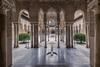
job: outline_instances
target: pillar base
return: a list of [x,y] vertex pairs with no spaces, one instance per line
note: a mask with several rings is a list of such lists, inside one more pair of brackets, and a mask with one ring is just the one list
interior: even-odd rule
[[34,48],[32,44],[31,47],[32,48]]
[[86,45],[86,48],[90,48],[89,45]]
[[59,48],[60,48],[60,46],[56,47]]
[[14,48],[18,48],[20,46],[16,45],[18,46],[14,45]]
[[34,48],[38,48],[38,46],[34,46]]
[[66,48],[75,48],[72,46],[66,46]]
[[47,46],[44,47],[47,48]]
[[70,47],[73,48],[73,45]]

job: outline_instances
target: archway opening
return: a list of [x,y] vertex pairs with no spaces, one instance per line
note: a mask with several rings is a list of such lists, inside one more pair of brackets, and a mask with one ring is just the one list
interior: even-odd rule
[[[89,34],[88,36],[89,32],[86,20],[85,19],[86,17],[84,11],[80,10],[77,10],[74,15],[74,19],[73,28],[73,38],[74,48],[75,48],[80,51],[80,53],[85,56],[86,56],[88,57],[84,60],[79,59],[82,61],[84,61],[84,64],[88,64],[89,66],[90,62],[90,50],[89,46],[90,48],[89,41]],[[82,52],[83,53],[81,53],[81,52]]]
[[[13,63],[11,64],[15,65],[20,63],[16,62],[18,61],[18,58],[25,56],[28,51],[29,53],[29,50],[27,49],[31,48],[31,24],[29,20],[30,18],[29,14],[27,10],[24,9],[20,11],[19,14],[17,23],[12,24],[12,27],[13,31],[12,29],[13,35],[12,36],[13,40],[12,38],[13,42],[12,40],[13,43],[12,48],[12,59]],[[17,45],[16,43],[17,41]],[[23,60],[24,62],[24,59]]]

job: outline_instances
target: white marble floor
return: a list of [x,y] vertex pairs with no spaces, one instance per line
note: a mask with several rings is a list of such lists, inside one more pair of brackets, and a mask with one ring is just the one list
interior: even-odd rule
[[49,48],[46,49],[42,47],[37,49],[35,48],[31,49],[33,48],[26,49],[28,48],[25,48],[25,45],[20,45],[20,47],[15,49],[13,49],[13,67],[89,67],[90,61],[89,56],[90,58],[89,50],[90,49],[88,49],[83,46],[79,45],[75,45],[75,48],[68,49],[63,47],[58,49],[59,48],[54,47],[53,51],[57,53],[57,55],[54,54],[53,56],[49,55],[46,54],[52,50]]

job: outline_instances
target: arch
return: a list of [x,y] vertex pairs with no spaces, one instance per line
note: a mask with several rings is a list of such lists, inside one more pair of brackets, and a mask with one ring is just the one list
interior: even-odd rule
[[23,12],[27,13],[28,16],[27,16],[29,19],[29,14],[28,10],[24,9],[20,10],[19,14],[19,18]]
[[55,9],[52,7],[50,7],[47,12],[47,17],[48,15],[51,16],[57,16],[57,14],[56,9]]
[[47,16],[47,21],[51,19],[57,19],[57,14],[56,10],[52,7],[50,7],[47,12],[46,18]]
[[60,24],[62,28],[64,27],[65,23],[65,14],[64,10],[61,10],[60,13]]
[[60,13],[60,21],[65,21],[65,14],[64,10],[61,10]]
[[[18,24],[21,24],[19,25],[19,33],[23,33],[23,32],[25,33],[26,32],[30,31],[28,30],[28,26],[30,26],[30,23],[28,23],[29,22],[29,20],[23,20],[23,19],[21,19],[21,18],[24,13],[25,17],[27,17],[28,19],[31,18],[29,17],[29,13],[28,10],[22,9],[22,10],[20,10],[20,12],[19,12],[19,16],[18,16]],[[26,27],[27,27],[27,31],[25,30],[24,25],[27,25]],[[20,28],[24,28],[24,30],[23,29],[20,29]],[[20,25],[24,27],[20,27]],[[26,22],[26,23],[23,23],[23,22]],[[22,21],[24,21],[22,22]],[[22,25],[21,25],[22,24]]]
[[[56,9],[55,9],[52,7],[51,6],[48,10],[46,15],[47,23],[51,25],[55,25],[57,22],[57,14]],[[51,23],[51,22],[55,22],[56,23]]]
[[43,24],[44,18],[44,13],[42,8],[40,8],[38,15],[38,19],[39,25]]
[[84,15],[84,11],[80,9],[78,11],[77,9],[74,13],[74,19],[76,19],[79,15],[83,15],[84,18],[85,16]]

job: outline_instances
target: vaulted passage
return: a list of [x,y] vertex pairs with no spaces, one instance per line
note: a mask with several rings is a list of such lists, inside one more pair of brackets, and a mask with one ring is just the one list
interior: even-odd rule
[[99,44],[100,44],[99,40],[100,40],[99,32],[100,32],[99,28],[100,22],[99,24],[100,18],[100,9],[99,0],[51,0],[5,0],[1,0],[0,3],[0,51],[0,67],[100,67],[100,48]]

